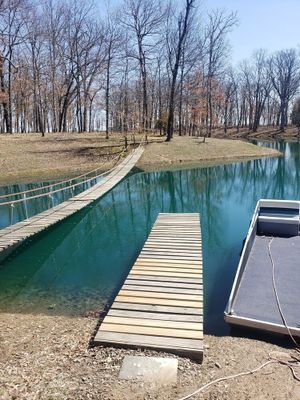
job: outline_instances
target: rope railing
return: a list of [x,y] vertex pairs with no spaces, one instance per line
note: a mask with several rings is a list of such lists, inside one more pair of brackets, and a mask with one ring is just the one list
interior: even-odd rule
[[[14,210],[15,207],[13,203],[9,202],[7,202],[11,205],[10,222],[10,226],[14,225],[13,224]],[[134,154],[134,152],[132,152],[132,153],[128,158],[127,164],[131,160]],[[106,173],[111,172],[117,168],[117,165],[109,171],[107,171],[103,174],[108,174]],[[138,147],[139,148],[143,145],[141,144],[147,143],[141,141]],[[114,177],[112,176],[108,178],[107,182]],[[53,196],[49,195],[52,197],[52,203],[53,201]],[[93,186],[91,189],[93,190]],[[54,204],[51,205],[54,206]],[[39,197],[41,196],[36,196]],[[28,198],[27,199],[28,201]],[[28,220],[28,217],[27,218]]]
[[[68,183],[79,179],[103,168],[103,164],[101,167],[98,167],[92,170],[75,177],[56,182],[55,183],[44,186],[37,188],[30,189],[23,191],[16,192],[3,195],[0,195],[0,200],[4,198],[14,197],[29,193],[31,193],[42,190],[55,187],[65,183]],[[108,161],[111,162],[119,158],[124,152],[128,150],[128,147],[133,145],[133,146],[139,143],[139,146],[148,143],[145,137],[145,141],[141,141],[141,142],[134,141],[131,143],[126,144],[123,150],[115,157],[111,160]],[[114,147],[121,147],[121,145],[117,145]],[[65,188],[68,189],[68,187]]]
[[[30,189],[23,191],[16,192],[3,195],[0,195],[0,199],[14,197],[29,193],[32,193],[55,187],[63,184],[72,182],[97,171],[103,168],[103,164],[102,166],[96,168],[80,175],[75,177],[56,182],[42,187]],[[111,162],[120,158],[123,153],[127,151],[129,146],[135,145],[139,143],[135,141],[131,142],[133,143],[128,143],[128,145],[126,141],[126,144],[124,148],[117,156],[110,160],[108,161]],[[147,143],[147,142],[146,138],[145,141],[140,141],[139,146],[143,144],[143,143]],[[121,145],[117,145],[114,147],[121,147]],[[0,205],[3,204],[0,201]],[[68,187],[65,188],[68,189]]]
[[[55,187],[61,185],[65,183],[70,183],[81,178],[97,171],[103,168],[103,164],[102,166],[96,168],[92,170],[75,177],[56,182],[55,183],[44,186],[37,188],[30,189],[13,193],[2,195],[0,195],[0,199],[19,196],[22,195],[29,193],[33,193],[39,191]],[[124,151],[123,149],[123,151],[119,153],[116,157],[109,161],[110,162],[114,161],[116,159],[120,158],[120,156]],[[68,188],[67,186],[66,189]]]
[[35,195],[27,197],[25,192],[23,198],[15,200],[3,202],[0,203],[0,206],[11,205],[19,203],[26,202],[29,200],[47,196],[51,197],[56,193],[66,190],[72,189],[80,185],[84,185],[84,184],[108,174],[109,172],[113,171],[116,167],[115,165],[114,167],[107,171],[99,175],[94,176],[84,181],[76,183],[72,185],[54,190],[51,190],[45,193]]
[[[95,179],[97,179],[108,174],[117,168],[117,162],[112,168],[107,171],[103,172],[103,173],[92,177],[84,181],[76,183],[70,186],[65,187],[54,190],[51,190],[45,193],[43,193],[27,197],[25,192],[24,194],[23,192],[24,197],[20,199],[10,201],[2,202],[1,201],[0,206],[10,206],[13,208],[15,204],[25,202],[26,206],[26,211],[27,209],[27,201],[39,198],[48,196],[53,199],[53,194],[61,192],[65,190],[68,190],[73,189],[78,186],[89,182]],[[116,158],[120,158],[121,156],[127,149],[124,149]],[[53,188],[54,185],[49,185],[50,188]],[[143,142],[140,142],[139,148],[141,146]]]

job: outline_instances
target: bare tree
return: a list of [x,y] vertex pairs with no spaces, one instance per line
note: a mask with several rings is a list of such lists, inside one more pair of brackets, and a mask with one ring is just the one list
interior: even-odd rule
[[[123,45],[122,40],[122,32],[120,28],[117,24],[117,15],[112,13],[107,7],[107,22],[105,28],[105,34],[104,38],[105,48],[106,73],[105,92],[105,107],[106,119],[105,123],[106,139],[110,138],[109,137],[109,130],[110,108],[110,98],[111,70],[114,59],[118,54],[118,52]],[[128,62],[126,59],[126,63]]]
[[300,98],[297,98],[293,105],[293,107],[291,115],[291,120],[293,125],[295,125],[298,129],[298,135],[300,138]]
[[[193,16],[193,11],[195,4],[195,0],[186,0],[184,9],[180,11],[178,15],[176,16],[175,12],[171,6],[169,7],[168,20],[166,32],[166,41],[168,52],[168,60],[171,73],[171,81],[169,99],[167,133],[166,141],[170,141],[173,137],[174,123],[175,97],[175,93],[178,74],[184,51],[185,42],[189,32],[192,28]],[[176,21],[176,30],[174,26]]]
[[227,134],[228,127],[231,122],[232,125],[233,116],[233,114],[232,116],[236,95],[237,87],[237,83],[234,74],[233,70],[231,68],[226,75],[224,83],[223,82],[224,88],[224,103],[223,107],[224,123],[224,133]]
[[[43,68],[45,64],[44,53],[44,37],[40,11],[33,7],[31,9],[27,14],[27,17],[25,21],[27,32],[27,36],[26,47],[28,48],[30,55],[30,64],[28,67],[31,73],[33,102],[32,106],[33,120],[33,131],[42,133],[43,137],[45,132],[46,118],[45,98],[46,92],[45,87],[43,84]],[[25,97],[22,93],[20,100],[20,104],[17,110],[22,109],[25,111]],[[19,116],[17,111],[16,116],[16,127],[19,128]],[[21,69],[24,69],[26,65],[26,61],[23,59],[20,64],[22,65]],[[25,129],[26,121],[22,121],[23,128],[21,130]],[[27,115],[26,119],[28,119]]]
[[[242,79],[241,81],[243,85],[244,105],[247,103],[247,111],[248,116],[246,117],[250,131],[256,132],[260,124],[267,98],[270,96],[271,86],[271,81],[269,75],[268,65],[266,52],[264,50],[260,50],[254,53],[253,58],[249,61],[245,61],[240,65]],[[245,108],[243,112],[246,112]]]
[[[123,0],[115,10],[108,9],[103,21],[90,0],[44,0],[41,4],[36,0],[0,0],[0,132],[39,132],[43,135],[47,132],[105,130],[108,139],[110,129],[126,134],[155,128],[170,141],[176,128],[179,134],[210,136],[214,127],[223,126],[225,133],[230,134],[230,127],[236,126],[237,131],[246,127],[255,132],[262,125],[279,125],[283,131],[288,122],[292,101],[298,92],[300,84],[300,63],[297,51],[293,49],[279,51],[268,58],[264,51],[259,51],[235,70],[229,68],[227,61],[229,50],[227,39],[228,33],[236,23],[236,14],[217,9],[201,14],[195,7],[197,0]],[[120,10],[119,17],[114,14]]]
[[224,10],[217,9],[210,12],[209,11],[208,20],[205,33],[205,41],[207,52],[206,78],[207,80],[207,120],[206,118],[207,136],[211,136],[213,121],[213,100],[212,95],[213,83],[222,72],[225,62],[225,58],[228,53],[228,48],[226,40],[227,35],[230,31],[237,23],[236,13],[228,13]]
[[254,55],[254,63],[253,67],[254,81],[254,109],[253,122],[250,128],[253,132],[257,132],[265,106],[266,101],[270,94],[271,86],[271,82],[269,77],[269,73],[268,69],[266,52],[263,50],[258,50]]
[[12,90],[13,74],[17,67],[13,61],[14,51],[19,45],[25,41],[25,38],[23,30],[24,24],[24,11],[28,4],[20,0],[9,0],[2,4],[2,11],[0,14],[1,19],[0,26],[0,35],[2,38],[2,47],[0,64],[2,92],[5,92],[5,82],[3,74],[4,72],[4,64],[7,63],[7,96],[3,104],[4,110],[4,116],[6,123],[6,131],[13,134],[13,121],[12,114],[13,116]]
[[280,100],[279,121],[280,130],[284,132],[288,122],[288,111],[290,102],[296,94],[299,88],[300,82],[300,66],[299,57],[295,49],[288,49],[276,52],[270,59],[270,72],[272,84]]
[[160,27],[164,18],[164,11],[163,11],[159,0],[125,0],[125,5],[123,9],[121,20],[122,24],[135,35],[135,43],[129,51],[128,56],[135,58],[139,64],[140,72],[142,83],[142,125],[143,129],[148,129],[148,105],[147,82],[147,66],[151,51],[156,45],[155,37],[160,33]]

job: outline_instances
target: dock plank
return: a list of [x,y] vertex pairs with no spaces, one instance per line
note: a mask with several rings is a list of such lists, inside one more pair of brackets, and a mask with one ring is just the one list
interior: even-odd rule
[[111,308],[113,309],[128,310],[148,312],[158,312],[170,315],[184,314],[185,315],[203,315],[203,307],[196,308],[182,307],[184,306],[179,307],[163,306],[155,304],[145,304],[135,303],[137,304],[123,302],[119,302],[115,301]]
[[197,294],[202,293],[202,289],[196,289],[176,288],[168,287],[166,288],[161,286],[159,287],[154,286],[136,285],[128,285],[124,284],[123,287],[124,290],[146,291],[159,292],[165,293],[184,294]]
[[152,298],[159,299],[157,298],[165,299],[186,300],[193,301],[197,300],[201,301],[202,299],[202,294],[193,295],[189,294],[167,293],[160,292],[159,294],[151,292],[145,291],[144,290],[142,294],[140,291],[130,290],[129,290],[122,288],[119,293],[119,296],[128,296],[143,297]]
[[139,271],[134,270],[133,272],[139,275],[148,276],[158,276],[167,278],[171,277],[184,278],[198,278],[199,276],[199,274],[195,273],[196,274],[189,273],[191,274],[185,274],[181,272],[165,272],[159,271],[137,270]]
[[159,336],[176,338],[199,339],[203,339],[203,334],[200,329],[195,331],[191,330],[175,329],[171,329],[159,327],[142,326],[130,325],[128,323],[125,325],[114,324],[103,322],[99,330],[100,332],[103,331],[124,333],[139,334],[155,336]]
[[[166,320],[166,317],[170,321],[193,322],[198,322],[203,323],[203,316],[201,315],[173,314],[169,314],[165,315],[164,313],[152,312],[148,312],[129,310],[109,309],[108,316],[124,317],[129,318],[149,319],[156,320]],[[130,323],[130,319],[128,322]]]
[[147,276],[143,276],[138,274],[133,274],[133,273],[127,278],[133,279],[153,281],[174,282],[188,284],[202,284],[202,275],[199,274],[199,277],[197,274],[197,278],[193,278],[187,277],[183,278],[177,277],[170,277],[160,276],[160,277],[152,275]]
[[159,214],[157,219],[143,248],[99,328],[94,340],[95,344],[130,347],[151,348],[186,355],[202,361],[203,353],[203,292],[202,269],[202,246],[199,214]]
[[129,319],[125,317],[107,316],[106,319],[106,323],[115,324],[127,325],[127,324],[131,325],[155,327],[160,328],[176,329],[189,330],[193,330],[197,331],[203,329],[202,323],[196,323],[184,321],[180,322],[176,321],[160,320],[156,320],[149,318],[144,318],[132,317]]
[[200,301],[178,300],[159,298],[153,299],[154,298],[144,297],[124,296],[119,295],[116,297],[116,301],[131,303],[146,304],[152,304],[154,303],[158,305],[173,306],[174,306],[181,307],[179,306],[195,308],[202,307],[202,302]]
[[[152,286],[155,288],[172,288],[187,289],[187,290],[191,289],[202,290],[202,284],[200,283],[194,283],[179,281],[166,281],[162,279],[153,279],[156,277],[153,277],[149,279],[144,279],[134,278],[133,276],[129,276],[124,283],[124,285],[133,285],[148,286]],[[158,282],[160,282],[159,286]]]
[[187,339],[168,337],[163,337],[147,335],[131,334],[123,334],[115,332],[109,332],[101,331],[101,343],[106,345],[119,346],[131,348],[145,348],[169,352],[189,357],[194,358],[198,361],[203,359],[203,340]]

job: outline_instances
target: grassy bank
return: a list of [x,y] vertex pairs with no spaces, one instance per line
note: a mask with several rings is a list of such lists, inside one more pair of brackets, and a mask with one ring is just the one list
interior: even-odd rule
[[203,143],[203,138],[187,137],[177,137],[173,138],[171,143],[164,142],[158,143],[152,143],[147,146],[146,150],[138,163],[141,168],[148,170],[161,168],[172,165],[179,166],[211,163],[222,162],[235,161],[243,159],[277,156],[281,154],[275,150],[257,146],[244,141],[212,138],[208,138]]
[[[102,170],[108,170],[113,164],[120,153],[124,148],[124,135],[112,135],[107,141],[103,133],[70,134],[47,134],[44,139],[38,134],[6,135],[0,135],[0,184],[48,180],[71,177],[91,170],[98,167]],[[199,164],[206,162],[218,161],[222,162],[278,155],[276,151],[255,146],[239,140],[209,139],[202,143],[202,138],[180,137],[175,137],[170,143],[166,143],[162,137],[149,137],[150,143],[138,165],[142,169],[150,169],[173,165],[181,165],[190,163]],[[137,142],[143,139],[143,135],[136,136]]]
[[105,140],[104,134],[95,133],[77,134],[67,134],[49,134],[42,138],[41,135],[33,134],[11,135],[0,135],[0,165],[1,171],[0,184],[11,183],[18,183],[30,181],[37,181],[55,179],[75,176],[93,169],[99,167],[104,170],[108,170],[112,165],[115,159],[124,148],[124,140],[123,136],[112,136],[109,140]]

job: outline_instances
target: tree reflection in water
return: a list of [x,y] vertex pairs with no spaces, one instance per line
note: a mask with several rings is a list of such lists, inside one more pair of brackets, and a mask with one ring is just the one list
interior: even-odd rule
[[[267,144],[283,152],[283,157],[269,158],[211,167],[133,174],[104,197],[84,211],[68,219],[21,248],[0,267],[0,309],[28,312],[47,312],[59,314],[77,314],[90,310],[99,310],[108,299],[113,296],[122,283],[144,243],[159,212],[199,212],[201,216],[201,225],[203,240],[205,314],[205,333],[226,334],[228,328],[223,321],[223,311],[226,305],[242,246],[256,202],[259,198],[300,199],[300,143],[275,142]],[[37,213],[47,207],[46,198],[31,204],[31,213]],[[25,186],[1,188],[2,193],[24,189]],[[3,210],[0,218],[2,226],[7,222],[9,216]],[[24,209],[16,210],[17,218],[24,218]]]

